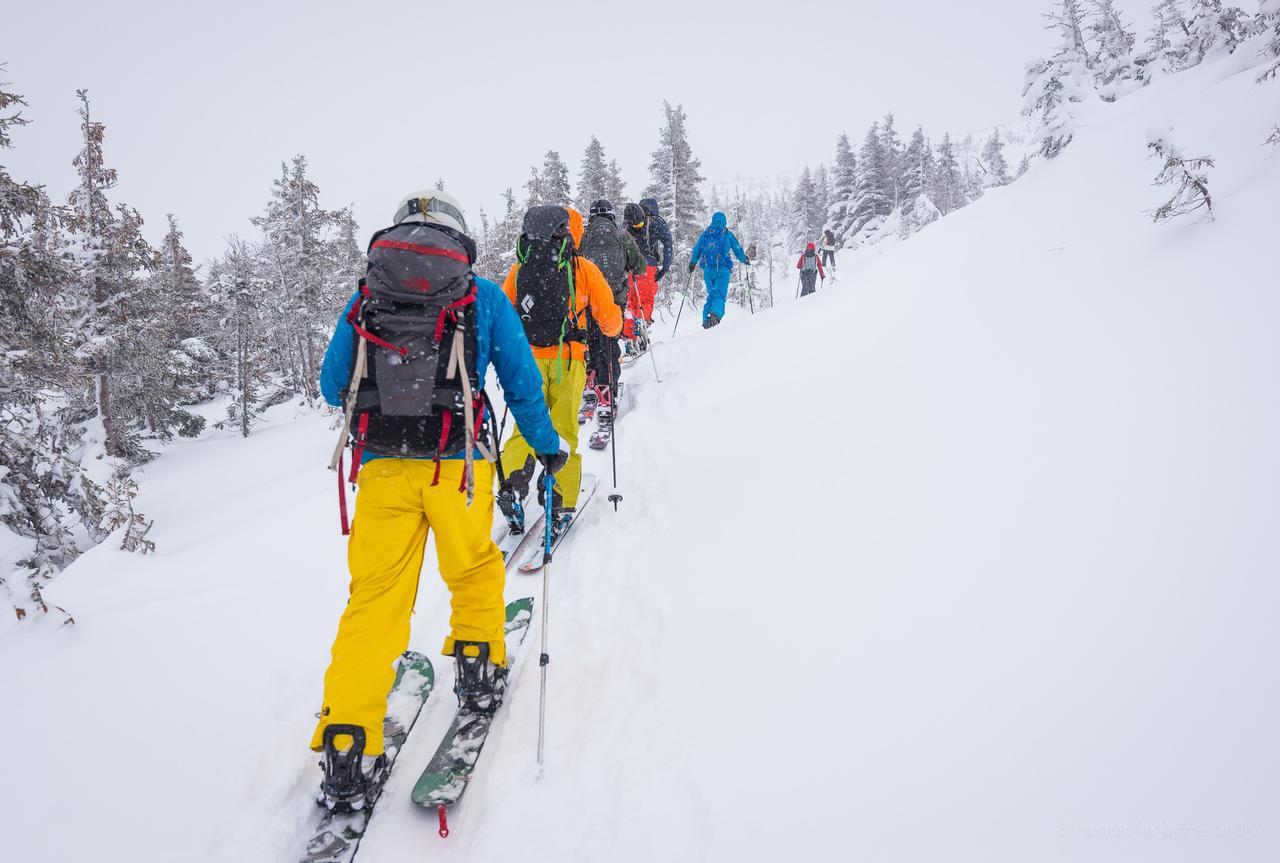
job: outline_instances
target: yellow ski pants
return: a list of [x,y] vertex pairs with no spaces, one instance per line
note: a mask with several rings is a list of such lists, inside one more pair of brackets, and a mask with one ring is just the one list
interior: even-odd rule
[[[555,491],[559,493],[564,507],[575,508],[580,491],[582,471],[581,456],[578,452],[579,433],[578,414],[581,407],[587,372],[585,362],[555,359],[535,359],[543,377],[543,392],[554,428],[568,442],[572,453],[566,465],[555,476]],[[528,462],[534,452],[518,428],[505,446],[501,456],[504,472],[509,476],[523,470],[531,470]]]
[[465,493],[458,491],[465,462],[459,460],[442,461],[439,484],[432,486],[435,464],[428,460],[381,458],[363,464],[358,478],[359,491],[348,549],[350,597],[339,624],[324,685],[323,710],[310,746],[320,751],[325,727],[333,723],[363,726],[367,736],[366,755],[383,752],[383,720],[394,679],[393,663],[407,647],[428,530],[434,530],[439,570],[452,596],[451,632],[443,652],[452,656],[454,640],[489,642],[491,661],[505,666],[504,562],[490,535],[493,518],[493,467],[482,459],[475,462],[475,503],[468,509]]

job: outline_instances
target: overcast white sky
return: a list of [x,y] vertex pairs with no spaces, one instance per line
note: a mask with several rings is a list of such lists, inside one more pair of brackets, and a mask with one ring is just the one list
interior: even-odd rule
[[[32,124],[16,132],[17,149],[0,155],[16,177],[43,183],[60,199],[74,181],[71,162],[79,145],[74,89],[89,88],[96,116],[107,124],[106,156],[122,179],[114,197],[140,209],[153,242],[161,237],[165,212],[177,213],[196,258],[217,255],[228,233],[252,234],[247,218],[260,212],[283,158],[305,152],[327,207],[353,203],[366,233],[387,223],[400,196],[443,178],[476,223],[480,204],[495,212],[503,187],[519,186],[547,149],[558,149],[574,171],[592,133],[621,164],[635,197],[645,183],[664,98],[687,107],[691,142],[709,180],[768,177],[831,159],[836,134],[845,129],[857,141],[871,121],[892,109],[904,130],[922,122],[930,133],[981,128],[1016,118],[1024,63],[1050,44],[1040,16],[1049,0],[811,0],[714,2],[534,0],[307,3],[230,0],[197,3],[60,0],[7,0],[0,55],[13,89],[27,97]],[[1147,0],[1119,0],[1141,37],[1148,28]]]

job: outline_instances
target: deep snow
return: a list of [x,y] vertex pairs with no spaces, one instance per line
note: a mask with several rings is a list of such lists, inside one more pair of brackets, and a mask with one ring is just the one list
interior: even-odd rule
[[[599,497],[553,568],[548,768],[536,774],[537,664],[525,662],[447,842],[436,838],[434,816],[409,804],[409,791],[450,717],[452,669],[438,658],[438,688],[402,756],[358,859],[370,863],[422,860],[1274,860],[1280,853],[1280,700],[1275,610],[1280,600],[1280,392],[1274,264],[1280,153],[1260,146],[1280,112],[1280,86],[1257,87],[1236,56],[1160,82],[1113,105],[1095,105],[1066,153],[901,244],[844,257],[834,285],[755,317],[734,308],[721,328],[703,333],[686,313],[679,336],[656,347],[665,382],[637,363],[617,439],[622,504],[617,514]],[[9,632],[0,651],[0,739],[7,741],[0,818],[6,860],[273,861],[293,859],[318,771],[305,748],[347,579],[328,459],[334,421],[285,405],[247,441],[223,433],[176,445],[142,472],[139,508],[156,518],[157,555],[141,559],[102,545],[78,560],[48,591],[79,623]],[[1217,221],[1153,225],[1144,213],[1163,201],[1144,148],[1149,127],[1170,127],[1179,146],[1216,157]],[[411,646],[436,657],[448,618],[447,593],[429,565],[424,573]],[[507,598],[537,593],[538,578],[513,577]],[[608,455],[588,453],[588,470],[609,477]]]

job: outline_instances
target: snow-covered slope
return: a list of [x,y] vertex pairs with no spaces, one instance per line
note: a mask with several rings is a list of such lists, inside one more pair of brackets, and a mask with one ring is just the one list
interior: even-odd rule
[[[526,662],[447,842],[407,794],[450,715],[449,666],[399,764],[359,857],[369,863],[421,860],[1274,860],[1280,851],[1278,648],[1280,441],[1280,302],[1273,273],[1280,153],[1260,146],[1280,112],[1280,87],[1256,87],[1233,58],[1169,79],[1092,114],[1065,154],[900,245],[844,258],[838,281],[814,297],[753,317],[737,311],[710,333],[689,327],[657,348],[663,383],[646,363],[631,369],[631,406],[618,427],[621,509],[598,500],[554,567],[548,769],[535,773],[537,668]],[[0,649],[0,738],[7,742],[0,805],[5,860],[275,861],[292,859],[318,771],[305,747],[347,578],[329,474],[330,420],[287,410],[247,441],[222,436],[178,445],[143,472],[139,508],[156,517],[157,555],[143,559],[100,547],[82,557],[48,592],[77,616],[76,627],[10,633]],[[1214,155],[1217,221],[1153,225],[1143,212],[1163,201],[1144,149],[1150,127],[1168,127],[1187,151]],[[424,574],[411,645],[434,655],[446,630],[447,594],[429,569]],[[508,584],[509,598],[538,591],[533,578]],[[591,454],[592,469],[608,477],[608,458]]]

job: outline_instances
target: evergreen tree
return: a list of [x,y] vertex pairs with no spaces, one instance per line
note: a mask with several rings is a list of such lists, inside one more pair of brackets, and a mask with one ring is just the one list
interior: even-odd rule
[[855,193],[857,181],[857,163],[847,135],[842,132],[837,138],[834,168],[828,213],[827,225],[835,232],[839,241],[843,242],[847,232],[849,209]]
[[571,206],[573,201],[570,184],[570,172],[557,151],[551,150],[546,153],[542,178],[542,191],[547,203],[562,206]]
[[933,152],[930,144],[924,135],[922,127],[918,126],[907,145],[901,161],[902,173],[902,198],[907,207],[913,206],[917,198],[923,195],[928,195],[931,187],[934,168]]
[[[595,200],[608,197],[610,179],[609,174],[609,166],[605,163],[604,149],[597,137],[593,135],[584,154],[578,184],[577,208],[584,214],[588,212],[591,205]],[[619,203],[613,202],[616,208]]]
[[814,236],[820,236],[826,221],[826,215],[830,208],[831,194],[830,179],[825,165],[820,164],[813,174],[813,180],[815,191],[815,210],[808,217],[809,224],[814,225]]
[[1207,173],[1207,169],[1214,167],[1214,160],[1209,157],[1186,158],[1166,135],[1156,134],[1149,140],[1148,147],[1153,156],[1161,160],[1162,167],[1153,184],[1159,186],[1175,186],[1174,196],[1151,213],[1154,222],[1162,222],[1178,216],[1189,214],[1201,208],[1205,209],[1209,220],[1213,220],[1213,208]]
[[285,374],[292,394],[314,399],[318,397],[317,384],[320,360],[337,315],[347,298],[334,298],[329,273],[327,234],[335,215],[321,208],[318,187],[308,178],[306,157],[297,154],[288,165],[282,164],[281,177],[273,183],[272,193],[263,215],[250,220],[263,231],[264,242],[259,255],[263,274],[275,295],[278,314],[271,319],[272,335],[278,347],[278,370]]
[[995,186],[1006,186],[1010,181],[1008,165],[1004,155],[1004,144],[1000,137],[999,130],[995,129],[986,143],[982,153],[982,162],[987,172],[989,184]]
[[139,295],[140,275],[154,265],[153,253],[141,234],[142,219],[137,211],[122,204],[113,211],[105,194],[117,185],[116,171],[105,165],[103,150],[105,125],[92,119],[86,90],[79,90],[82,148],[73,163],[80,179],[68,202],[74,214],[71,222],[77,247],[78,286],[71,301],[77,313],[73,338],[76,354],[85,364],[94,381],[94,401],[106,455],[142,461],[149,457],[130,430],[130,419],[139,415],[121,410],[116,400],[127,401],[126,382],[133,382],[133,395],[138,395],[146,380],[134,363],[153,348],[142,339],[135,322],[145,321],[152,310]]
[[1280,0],[1260,0],[1256,24],[1256,28],[1259,32],[1268,34],[1269,41],[1263,52],[1264,56],[1275,59],[1274,63],[1258,76],[1259,83],[1269,80],[1275,79],[1280,72]]
[[621,170],[616,160],[611,160],[608,167],[605,182],[604,196],[620,210],[626,199],[626,184],[622,176]]
[[664,101],[664,120],[660,130],[659,146],[653,153],[649,169],[651,181],[643,196],[657,199],[661,214],[665,217],[671,230],[677,255],[687,253],[705,225],[707,214],[700,187],[704,179],[699,172],[702,163],[693,155],[686,133],[686,114],[681,104],[674,107]]
[[525,184],[526,196],[525,210],[530,209],[536,206],[545,205],[549,203],[543,180],[536,167],[530,167],[530,175]]
[[[80,434],[61,406],[80,397],[79,367],[71,353],[64,292],[75,285],[77,273],[69,256],[63,227],[69,215],[51,202],[41,187],[13,179],[0,164],[0,292],[6,299],[0,306],[0,536],[5,529],[30,542],[27,551],[18,551],[8,567],[0,568],[0,602],[7,602],[18,620],[35,613],[57,612],[65,622],[73,622],[65,611],[45,601],[42,589],[49,579],[79,553],[70,525],[78,520],[90,537],[96,536],[103,503],[99,488],[87,477],[75,457],[80,448]],[[0,152],[13,147],[12,132],[28,122],[22,115],[23,99],[0,82]]]
[[821,231],[821,221],[817,193],[810,169],[806,166],[803,170],[793,193],[790,224],[790,245],[796,249],[803,249],[806,243],[816,241]]
[[1186,68],[1189,51],[1189,21],[1186,9],[1186,0],[1160,0],[1152,11],[1155,20],[1152,31],[1147,40],[1147,48],[1139,62],[1144,70],[1144,77],[1149,80],[1153,71],[1176,72]]
[[852,203],[848,211],[847,236],[855,236],[874,219],[889,215],[893,209],[893,201],[885,194],[892,186],[888,179],[888,171],[884,149],[884,140],[878,123],[874,123],[868,131],[859,155],[856,186]]
[[1220,0],[1190,0],[1186,65],[1192,67],[1204,61],[1207,57],[1217,54],[1233,53],[1238,46],[1252,34],[1252,26],[1241,9],[1234,7],[1225,7]]
[[1087,33],[1094,45],[1093,56],[1093,66],[1100,94],[1105,101],[1113,101],[1133,86],[1138,74],[1134,64],[1133,52],[1136,40],[1134,33],[1125,26],[1112,0],[1087,0],[1093,12],[1087,27]]
[[1045,15],[1051,29],[1059,34],[1059,48],[1051,58],[1037,61],[1028,66],[1023,94],[1024,102],[1023,114],[1038,122],[1036,141],[1042,156],[1054,159],[1073,138],[1075,121],[1070,107],[1073,103],[1084,102],[1094,94],[1094,82],[1091,57],[1084,40],[1083,16],[1077,0],[1059,0],[1056,10]]
[[214,337],[215,344],[227,363],[224,373],[229,380],[230,403],[226,423],[234,426],[244,438],[249,435],[259,414],[273,365],[268,344],[269,337],[265,317],[277,313],[270,305],[270,282],[258,274],[262,271],[263,254],[238,238],[231,237],[224,257],[210,277],[211,304],[217,324]]
[[944,216],[966,205],[962,179],[951,138],[947,132],[938,148],[932,188],[929,197],[940,213]]
[[902,190],[903,180],[903,148],[894,126],[895,119],[892,113],[884,115],[884,124],[881,130],[881,139],[883,159],[883,183],[882,194],[889,203],[890,213],[901,206],[903,198]]

